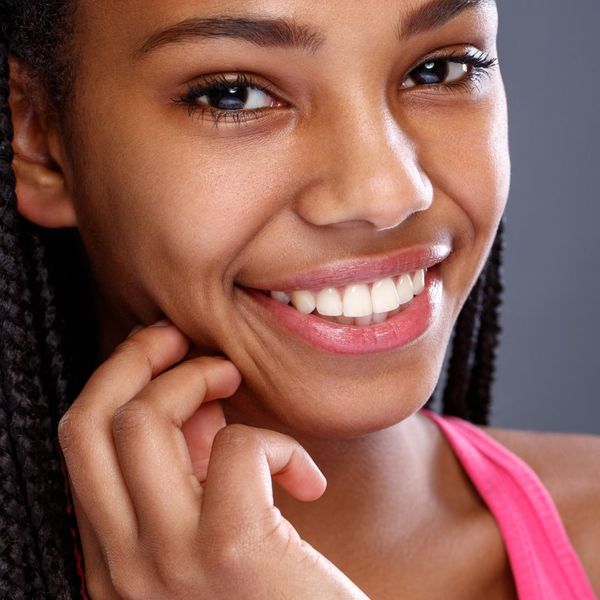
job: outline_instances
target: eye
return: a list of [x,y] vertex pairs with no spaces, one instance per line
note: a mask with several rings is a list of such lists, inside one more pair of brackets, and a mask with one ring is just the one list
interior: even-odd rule
[[220,122],[233,122],[239,125],[245,122],[259,119],[268,114],[270,109],[286,106],[271,89],[268,84],[255,82],[254,76],[239,72],[232,77],[226,74],[206,75],[194,84],[188,84],[188,91],[180,97],[175,97],[171,99],[173,103],[186,106],[190,116],[197,112],[201,115],[202,119],[208,118],[214,122],[215,126]]
[[452,61],[447,58],[433,60],[423,63],[411,71],[402,85],[403,88],[411,88],[420,85],[429,85],[452,84],[457,82],[468,76],[469,70],[469,65],[463,62]]
[[206,105],[212,108],[220,110],[229,110],[234,111],[259,109],[272,107],[274,103],[272,96],[262,89],[245,85],[235,85],[229,86],[220,84],[211,87],[202,95],[196,95],[195,103],[201,105]]

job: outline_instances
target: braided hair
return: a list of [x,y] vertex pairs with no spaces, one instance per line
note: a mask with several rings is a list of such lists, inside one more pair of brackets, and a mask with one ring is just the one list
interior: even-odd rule
[[[46,598],[67,599],[86,597],[81,559],[82,553],[57,436],[58,422],[96,367],[99,336],[93,316],[93,284],[90,270],[77,229],[45,229],[25,220],[17,211],[12,143],[13,131],[9,106],[9,53],[26,63],[39,78],[57,110],[67,102],[73,75],[69,59],[68,41],[73,19],[70,0],[0,0],[0,598],[13,600]],[[501,271],[503,222],[501,223],[487,262],[460,313],[449,350],[449,358],[441,411],[485,425],[488,421],[499,328],[498,314],[502,290]]]

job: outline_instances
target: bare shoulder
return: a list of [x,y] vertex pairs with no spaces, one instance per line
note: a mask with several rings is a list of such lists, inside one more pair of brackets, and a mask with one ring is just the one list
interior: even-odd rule
[[583,434],[551,433],[483,427],[484,431],[526,462],[538,476],[552,497],[560,514],[570,539],[579,556],[596,592],[600,593],[600,436]]

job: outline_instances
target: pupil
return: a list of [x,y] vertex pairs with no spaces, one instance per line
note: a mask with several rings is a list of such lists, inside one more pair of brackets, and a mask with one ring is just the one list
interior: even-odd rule
[[443,82],[447,78],[449,71],[449,66],[448,61],[443,60],[439,61],[434,61],[423,64],[411,73],[411,77],[415,83],[419,85],[424,84],[434,84]]
[[209,99],[210,104],[219,109],[232,110],[241,110],[247,101],[248,93],[248,87],[215,87],[207,94]]

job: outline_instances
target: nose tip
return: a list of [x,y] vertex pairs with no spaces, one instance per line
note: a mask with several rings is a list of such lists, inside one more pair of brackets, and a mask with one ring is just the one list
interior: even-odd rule
[[415,213],[429,209],[433,200],[433,187],[429,178],[424,175],[414,160],[405,160],[399,165],[397,160],[391,161],[382,160],[369,172],[365,171],[369,165],[363,164],[365,169],[362,173],[358,172],[342,189],[340,209],[347,211],[345,217],[342,213],[337,218],[350,218],[370,223],[378,231],[395,228]]
[[425,210],[431,206],[433,199],[433,185],[421,166],[414,146],[398,128],[375,126],[371,120],[371,127],[350,133],[347,128],[344,134],[337,138],[335,149],[321,149],[319,165],[315,170],[320,176],[317,184],[310,187],[299,201],[296,208],[303,218],[315,225],[348,227],[359,222],[368,223],[378,231],[395,228],[415,213]]

